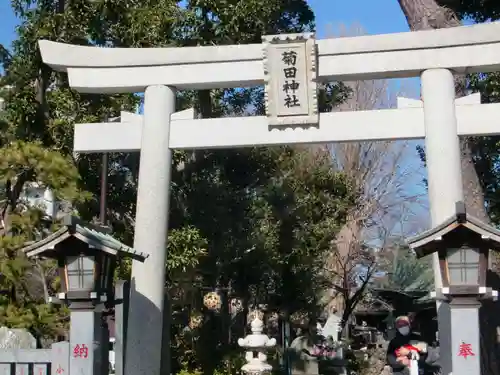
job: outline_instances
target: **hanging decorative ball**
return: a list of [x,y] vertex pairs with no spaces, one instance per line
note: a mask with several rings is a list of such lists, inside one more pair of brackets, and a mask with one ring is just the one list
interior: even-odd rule
[[307,313],[301,312],[300,311],[293,313],[290,317],[290,322],[295,325],[306,325],[308,321],[308,318]]
[[221,309],[222,305],[222,301],[221,297],[218,293],[214,291],[215,292],[210,292],[205,295],[203,299],[203,303],[206,308],[211,311],[218,311]]
[[190,317],[189,324],[189,328],[192,330],[194,330],[200,327],[203,321],[203,316],[201,313],[197,312],[193,312]]
[[230,307],[229,305],[230,314],[234,316],[238,314],[243,311],[243,302],[241,299],[237,298],[232,298],[230,301]]
[[278,328],[279,324],[279,315],[277,312],[273,312],[268,316],[267,321],[268,326],[274,329]]

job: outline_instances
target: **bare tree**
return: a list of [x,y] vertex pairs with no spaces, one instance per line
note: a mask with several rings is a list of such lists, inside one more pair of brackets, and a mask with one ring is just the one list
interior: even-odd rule
[[[421,183],[420,164],[415,162],[416,156],[415,148],[407,141],[378,141],[376,142],[356,142],[332,144],[328,146],[336,169],[346,174],[359,198],[354,207],[349,211],[347,220],[337,236],[331,256],[326,261],[326,270],[332,275],[333,289],[332,299],[329,308],[333,310],[342,311],[344,325],[362,298],[371,279],[378,269],[377,262],[378,255],[387,247],[394,236],[399,236],[411,227],[400,221],[404,215],[409,221],[418,214],[411,212],[424,201],[425,188],[415,189],[415,185]],[[391,95],[388,81],[368,81],[344,82],[351,91],[350,98],[334,110],[341,111],[355,111],[382,110],[392,107],[395,102],[395,97]],[[354,31],[340,32],[344,34],[360,34],[361,30],[358,26]]]
[[[460,20],[453,10],[441,5],[439,1],[433,0],[398,0],[401,8],[406,18],[410,28],[413,31],[454,27],[462,25]],[[484,194],[479,178],[474,166],[471,147],[471,139],[463,136],[460,140],[462,160],[462,177],[465,203],[469,212],[474,216],[486,222],[490,222],[486,210]],[[458,74],[455,78],[456,93],[457,97],[466,96],[466,81],[465,77]]]

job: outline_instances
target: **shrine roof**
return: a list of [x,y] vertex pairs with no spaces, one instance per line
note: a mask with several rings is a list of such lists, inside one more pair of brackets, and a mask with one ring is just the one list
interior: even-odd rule
[[[409,247],[416,252],[419,258],[435,251],[435,241],[442,241],[444,236],[460,228],[465,228],[471,232],[475,233],[481,236],[483,240],[488,242],[492,249],[496,250],[500,249],[500,231],[497,229],[466,213],[464,202],[457,202],[455,215],[454,215],[435,227],[407,240]],[[432,248],[434,245],[434,251]]]
[[77,217],[69,215],[63,218],[63,224],[60,229],[41,240],[30,244],[21,250],[29,257],[40,256],[44,253],[53,251],[55,246],[72,237],[76,238],[81,241],[89,245],[89,247],[105,252],[112,255],[129,257],[135,260],[144,261],[148,255],[140,252],[122,243],[109,234],[109,228],[95,225],[85,222]]

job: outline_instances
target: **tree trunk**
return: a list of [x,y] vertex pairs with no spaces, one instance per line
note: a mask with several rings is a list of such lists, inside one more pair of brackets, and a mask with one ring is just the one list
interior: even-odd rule
[[[398,0],[402,10],[412,31],[453,27],[460,26],[461,22],[452,10],[441,6],[434,0]],[[473,140],[464,137],[460,139],[461,156],[462,178],[464,193],[464,199],[468,213],[485,222],[490,222],[485,206],[484,192],[474,165],[471,145]],[[500,374],[499,364],[497,360],[497,341],[492,332],[496,332],[495,319],[495,308],[489,302],[480,309],[481,343],[481,371],[483,375]],[[465,96],[466,92],[466,76],[455,76],[455,84],[457,97]]]
[[[447,8],[441,6],[434,0],[398,0],[402,10],[412,31],[431,29],[435,29],[461,26],[461,22],[453,11]],[[462,158],[462,177],[464,192],[464,198],[468,213],[485,222],[489,222],[489,218],[485,206],[484,193],[478,176],[475,169],[472,156],[471,143],[471,139],[463,137],[460,141]],[[464,76],[456,76],[455,81],[457,92],[457,98],[466,95],[466,80]]]
[[328,261],[328,267],[333,270],[332,282],[340,288],[338,289],[347,289],[345,290],[336,290],[334,299],[328,304],[328,310],[338,312],[342,315],[346,307],[347,302],[344,295],[349,294],[350,287],[349,289],[347,278],[348,272],[344,269],[349,266],[350,261],[348,259],[352,251],[353,242],[355,237],[354,221],[348,219],[348,220],[342,227],[337,235],[335,242],[335,248]]

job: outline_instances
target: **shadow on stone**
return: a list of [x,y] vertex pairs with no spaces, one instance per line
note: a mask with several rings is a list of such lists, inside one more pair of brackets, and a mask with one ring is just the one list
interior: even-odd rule
[[[500,374],[500,352],[498,346],[500,323],[500,301],[483,300],[479,313],[481,345],[481,373],[484,375],[495,375]],[[487,272],[487,280],[486,284],[494,290],[500,291],[500,279],[499,275],[489,269]]]
[[[160,309],[156,306],[145,296],[137,290],[135,278],[132,278],[130,285],[129,311],[127,324],[126,347],[125,375],[150,374],[158,374],[162,356],[165,351],[162,347],[158,347],[158,343],[162,342],[163,330],[162,322],[164,317]],[[164,343],[163,347],[169,348],[168,342]]]

